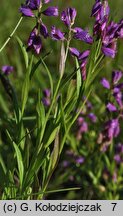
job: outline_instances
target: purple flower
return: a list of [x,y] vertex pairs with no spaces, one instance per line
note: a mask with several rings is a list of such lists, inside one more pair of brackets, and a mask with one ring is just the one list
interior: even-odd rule
[[57,30],[55,26],[52,26],[51,29],[51,38],[54,40],[64,40],[64,33],[62,32],[58,29]]
[[50,6],[52,7],[49,7],[44,11],[42,13],[47,16],[58,16],[58,7]]
[[42,22],[40,25],[40,30],[41,36],[42,34],[44,38],[46,38],[50,35],[48,35],[48,30],[46,26],[46,24],[45,26]]
[[79,118],[78,116],[77,122],[80,127],[84,121],[84,118],[80,116]]
[[40,0],[26,0],[26,4],[29,8],[33,10],[37,10],[40,6],[41,2]]
[[79,57],[80,53],[79,50],[73,47],[71,47],[69,48],[71,55],[72,55],[76,57]]
[[23,16],[31,17],[35,17],[34,13],[32,11],[28,6],[23,5],[19,8],[21,9],[19,9]]
[[115,58],[116,52],[117,51],[113,49],[108,47],[103,46],[102,49],[102,53],[103,51],[104,55],[112,58]]
[[79,131],[81,132],[81,133],[89,131],[88,130],[88,124],[84,121],[80,127]]
[[121,156],[118,154],[117,153],[114,157],[114,161],[115,160],[117,164],[120,164],[122,160],[121,161]]
[[92,11],[91,16],[98,17],[98,15],[101,10],[102,4],[100,0],[96,0],[96,1],[92,9]]
[[122,76],[123,75],[121,71],[113,71],[112,74],[112,82],[114,85],[118,83]]
[[87,59],[90,53],[90,50],[85,50],[84,52],[80,53],[79,57],[78,58],[79,61],[82,61]]
[[78,58],[78,59],[80,63],[80,68],[82,73],[82,77],[84,81],[86,78],[86,70],[87,60],[90,53],[90,50],[85,50],[84,52],[80,53],[79,57]]
[[79,157],[77,157],[75,161],[77,162],[75,163],[82,164],[83,164],[85,160],[85,158],[81,156]]
[[50,89],[45,89],[43,92],[43,93],[45,97],[49,97],[50,99],[51,93]]
[[43,104],[47,107],[51,105],[50,104],[51,102],[49,98],[43,98],[42,100]]
[[73,25],[76,17],[77,13],[75,8],[67,8],[65,12],[64,10],[61,15],[61,19],[64,23],[65,25],[69,27]]
[[82,136],[82,134],[87,132],[88,130],[88,126],[87,121],[86,123],[83,117],[79,117],[77,120],[78,125],[78,129],[76,137],[77,137],[77,140],[81,140]]
[[116,38],[116,34],[118,26],[118,24],[112,21],[111,21],[107,27],[106,28],[106,33],[105,38],[108,38],[108,42],[115,38]]
[[100,17],[102,20],[104,17],[108,17],[110,12],[110,9],[108,4],[108,0],[104,0],[103,3],[102,8],[101,6]]
[[2,71],[5,75],[8,75],[13,72],[14,68],[12,66],[4,65],[4,67],[3,65],[1,69]]
[[104,0],[102,3],[100,0],[96,0],[96,1],[93,7],[92,12],[92,17],[93,15],[96,19],[96,20],[93,31],[95,36],[96,34],[97,36],[97,38],[101,37],[102,43],[102,47],[101,49],[104,55],[109,57],[114,58],[117,52],[117,38],[122,38],[123,36],[123,21],[121,20],[119,24],[116,23],[112,21],[110,22],[108,22],[108,20],[110,9],[107,0]]
[[104,88],[109,89],[110,89],[110,84],[108,80],[104,78],[101,80],[101,84],[102,84]]
[[108,5],[108,1],[106,0],[103,1],[103,4],[100,0],[96,0],[96,1],[92,9],[91,17],[92,16],[94,16],[96,19],[96,21],[102,21],[106,16],[106,19],[109,15],[110,9]]
[[99,22],[97,21],[95,22],[93,30],[93,34],[99,36],[99,37],[103,35],[105,29],[107,24],[107,20],[105,17],[103,20]]
[[117,30],[116,33],[116,37],[121,38],[123,38],[123,18],[118,24]]
[[34,28],[30,34],[28,41],[28,46],[27,50],[33,49],[36,54],[39,54],[41,50],[42,46],[42,42],[40,36],[38,35],[38,31],[37,27],[34,27]]
[[95,114],[93,113],[89,113],[88,116],[91,120],[91,121],[95,123],[97,120],[97,118]]
[[107,107],[107,108],[109,112],[113,112],[117,111],[117,108],[114,106],[115,105],[109,102],[106,107]]
[[113,120],[108,120],[110,121],[106,122],[105,127],[106,132],[107,130],[107,135],[110,140],[114,137],[117,137],[119,135],[120,131],[119,123],[118,119],[111,119]]
[[69,48],[71,55],[72,55],[78,58],[79,63],[81,72],[82,72],[82,77],[84,81],[86,78],[86,72],[87,60],[90,53],[90,50],[85,50],[85,51],[80,53],[80,51],[75,48],[71,47]]
[[[92,44],[93,42],[93,38],[89,35],[88,31],[84,31],[82,28],[81,31],[80,31],[80,28],[76,30],[78,30],[79,30],[79,31],[76,31],[78,32],[74,33],[74,38],[80,40],[81,40],[87,43]],[[74,31],[75,32],[75,28]]]
[[51,93],[50,89],[45,89],[43,92],[44,97],[42,99],[43,104],[48,107],[49,105],[50,107],[51,100],[50,99]]
[[[113,91],[113,95],[116,101],[121,108],[123,107],[123,95],[121,91],[120,92],[119,88],[114,88]],[[117,91],[116,92],[116,90],[117,90]]]

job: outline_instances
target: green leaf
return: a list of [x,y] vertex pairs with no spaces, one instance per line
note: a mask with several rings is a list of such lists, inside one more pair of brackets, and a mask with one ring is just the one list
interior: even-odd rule
[[7,169],[2,157],[1,153],[0,156],[0,162],[2,169],[5,175],[7,173]]
[[28,64],[29,60],[28,59],[28,55],[26,49],[26,48],[21,40],[17,35],[16,38],[20,47],[23,54],[24,60],[25,60],[25,64],[26,68],[28,68]]
[[[76,82],[77,88],[77,99],[79,97],[81,88],[82,88],[82,78],[80,68],[77,72],[77,84]],[[79,68],[79,63],[77,57],[76,60],[76,68]]]
[[51,73],[43,59],[41,59],[42,62],[45,69],[46,69],[49,79],[50,83],[51,95],[53,95],[53,80],[51,74]]
[[38,68],[41,63],[43,64],[44,68],[45,68],[49,78],[50,84],[51,93],[53,96],[53,80],[50,72],[46,64],[43,59],[44,58],[40,58],[39,60],[33,67],[30,74],[30,80],[31,80],[34,74]]
[[39,89],[38,96],[38,103],[36,108],[38,116],[38,120],[37,118],[38,122],[38,128],[40,128],[44,126],[45,120],[45,109],[43,104],[41,100],[40,90]]
[[28,97],[29,89],[30,85],[30,81],[29,77],[30,79],[30,74],[32,67],[33,60],[33,56],[32,56],[29,66],[27,69],[27,71],[25,77],[24,83],[22,89],[22,117],[25,109],[25,107]]
[[71,81],[74,76],[79,69],[80,67],[76,69],[64,79],[62,79],[62,81],[60,85],[60,90],[64,89],[64,88],[67,84],[70,80]]
[[76,81],[72,79],[69,84],[67,91],[67,94],[65,106],[67,105],[72,98],[75,93],[76,89]]
[[30,73],[30,81],[34,75],[34,74],[38,68],[39,66],[42,62],[42,61],[43,60],[39,59],[36,64],[32,67],[32,69]]
[[26,171],[27,170],[29,166],[29,162],[30,152],[30,147],[32,146],[32,142],[30,133],[28,129],[26,131],[26,135],[24,136],[26,136],[24,148],[24,157],[23,155],[24,161],[23,159],[24,163],[24,167]]
[[45,158],[45,152],[43,149],[42,152],[41,150],[37,156],[36,154],[35,160],[32,165],[31,163],[30,166],[27,172],[24,180],[24,185],[23,183],[24,187],[22,188],[26,189],[25,188],[30,186],[32,182],[34,176],[37,174],[43,163]]
[[50,134],[48,141],[45,143],[44,144],[45,148],[47,148],[54,140],[59,129],[59,126],[58,126],[51,132],[51,136]]
[[34,75],[34,74],[38,68],[41,63],[42,63],[42,59],[44,60],[45,58],[51,54],[51,51],[49,52],[41,59],[40,58],[37,62],[32,68],[30,75],[30,81]]
[[13,144],[15,151],[17,159],[19,173],[20,185],[21,186],[22,186],[24,174],[24,167],[23,163],[22,156],[21,152],[16,144],[13,142]]
[[52,171],[55,167],[57,163],[59,155],[59,133],[57,132],[54,143],[54,147],[52,152],[50,161],[51,165],[51,169]]

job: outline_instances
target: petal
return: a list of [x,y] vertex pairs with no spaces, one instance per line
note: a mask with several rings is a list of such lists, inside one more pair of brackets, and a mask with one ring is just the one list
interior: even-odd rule
[[76,57],[79,57],[80,53],[79,50],[73,47],[71,47],[69,48],[71,55],[72,55]]
[[116,52],[114,49],[106,47],[103,46],[102,49],[102,53],[103,51],[104,55],[112,58],[115,58]]
[[61,29],[58,29],[54,26],[52,26],[51,29],[51,38],[54,40],[63,40],[64,38],[64,33],[59,30]]
[[110,89],[110,84],[108,80],[104,78],[101,80],[101,84],[102,84],[104,88],[109,89]]
[[109,112],[113,112],[117,111],[117,109],[115,105],[109,102],[106,107],[107,108]]
[[24,16],[31,17],[35,17],[34,13],[32,11],[29,7],[22,5],[24,6],[21,6],[19,10],[22,14]]
[[42,34],[44,38],[47,38],[49,36],[47,26],[46,28],[46,24],[45,26],[42,22],[40,26],[40,30],[41,36]]
[[58,7],[48,7],[45,11],[41,12],[45,15],[48,16],[58,16],[59,12],[58,14]]

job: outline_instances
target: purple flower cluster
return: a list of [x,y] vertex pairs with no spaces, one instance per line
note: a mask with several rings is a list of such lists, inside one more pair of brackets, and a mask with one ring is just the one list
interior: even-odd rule
[[[80,40],[86,42],[84,43],[92,44],[93,42],[93,38],[90,36],[88,31],[83,29],[79,27],[73,27],[77,13],[75,9],[76,8],[67,8],[66,10],[62,12],[61,17],[61,19],[67,27],[69,29],[70,29],[73,34],[73,36],[70,36],[77,40]],[[87,61],[90,51],[91,50],[86,50],[82,52],[81,52],[77,49],[73,47],[69,47],[69,48],[71,55],[77,58],[79,62],[83,80],[87,79],[86,78],[86,69]]]
[[[21,12],[23,16],[30,17],[34,17],[36,20],[36,26],[35,26],[30,34],[28,41],[28,46],[27,50],[33,50],[36,54],[40,54],[40,52],[42,48],[42,37],[46,38],[45,39],[49,36],[47,27],[46,26],[43,22],[42,19],[42,14],[46,16],[58,16],[58,7],[53,7],[55,6],[49,7],[46,10],[42,11],[42,8],[43,4],[46,4],[51,2],[51,0],[26,0],[25,4],[22,4],[20,8],[20,12]],[[36,16],[34,12],[36,10],[37,13],[38,11],[38,16]]]
[[92,13],[91,16],[95,17],[95,23],[93,31],[95,36],[96,34],[98,38],[101,38],[102,44],[102,51],[104,55],[114,58],[116,54],[117,50],[117,39],[119,38],[123,38],[123,20],[122,20],[118,23],[113,22],[115,21],[109,21],[109,19],[110,9],[108,4],[108,0],[102,0],[104,1],[98,0],[96,0],[96,1],[92,9]]
[[[76,9],[74,8],[68,8],[62,12],[61,15],[61,21],[66,25],[68,29],[72,30],[72,27],[74,24],[77,13]],[[65,33],[64,33],[59,29],[57,29],[54,25],[51,29],[51,36],[53,40],[63,40],[67,39],[65,37]]]
[[[123,91],[122,93],[123,87],[123,83],[119,83],[119,82],[123,75],[123,73],[120,71],[115,70],[115,71],[112,72],[112,78],[111,83],[105,78],[104,77],[101,81],[101,85],[102,84],[104,88],[108,89],[111,94],[117,103],[117,106],[118,104],[120,110],[122,110],[123,108]],[[115,105],[113,103],[109,102],[107,105],[107,108],[109,112],[113,112],[117,111],[117,109]]]
[[93,123],[97,122],[97,118],[96,116],[92,111],[93,107],[91,103],[88,101],[87,101],[85,105],[85,109],[79,116],[77,120],[77,131],[76,136],[77,140],[81,140],[84,133],[88,132],[90,120],[92,124]]
[[[122,116],[123,102],[123,93],[122,91],[123,87],[123,83],[119,83],[120,80],[123,75],[121,71],[113,71],[112,74],[112,78],[111,83],[105,78],[104,78],[100,81],[104,88],[108,89],[110,95],[111,101],[108,102],[106,106],[107,111],[110,113],[112,113],[111,118],[105,123],[103,131],[100,134],[98,141],[99,144],[103,144],[101,148],[103,150],[101,151],[106,151],[108,146],[112,141],[112,139],[118,136],[120,132],[120,125],[119,121]],[[113,112],[115,115],[115,117],[113,117]],[[113,103],[112,101],[113,99]]]

